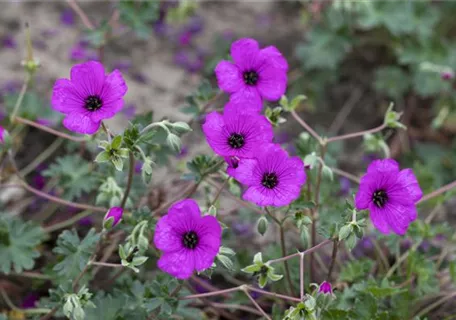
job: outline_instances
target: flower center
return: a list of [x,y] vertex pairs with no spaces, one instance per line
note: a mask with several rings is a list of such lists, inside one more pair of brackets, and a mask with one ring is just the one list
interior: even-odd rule
[[250,85],[255,85],[257,82],[259,77],[257,72],[253,71],[245,71],[243,74],[243,76],[245,84]]
[[388,200],[388,196],[385,190],[384,190],[381,189],[374,192],[372,200],[377,207],[382,209]]
[[245,143],[243,135],[236,133],[232,133],[228,139],[228,142],[231,147],[235,149],[239,149],[243,147]]
[[278,183],[278,178],[276,174],[272,172],[273,173],[265,173],[263,176],[262,181],[262,185],[267,188],[269,189],[273,189]]
[[194,231],[189,231],[183,235],[183,240],[182,238],[183,244],[184,246],[189,249],[194,249],[197,245],[199,241],[198,236]]
[[93,95],[88,97],[85,100],[85,104],[84,106],[86,110],[91,111],[95,111],[99,110],[102,106],[102,102],[99,96]]

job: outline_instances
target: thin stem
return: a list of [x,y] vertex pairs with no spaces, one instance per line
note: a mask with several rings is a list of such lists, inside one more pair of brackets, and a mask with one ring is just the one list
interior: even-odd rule
[[381,131],[387,127],[387,126],[384,122],[383,124],[375,128],[363,131],[353,133],[349,134],[342,135],[333,137],[327,139],[327,143],[333,142],[336,141],[344,140],[353,138],[363,136],[366,134],[372,134]]
[[338,175],[346,178],[353,182],[357,183],[358,184],[360,183],[360,179],[356,176],[347,172],[344,171],[337,168],[331,168],[333,167],[329,168],[336,174]]
[[15,122],[14,121],[19,110],[26,92],[31,78],[30,74],[27,73],[26,77],[23,84],[17,100],[16,101],[14,108],[10,117],[11,122]]
[[[326,144],[321,144],[320,149],[321,156],[321,160],[319,164],[315,189],[315,201],[316,205],[312,212],[311,240],[311,245],[315,247],[317,235],[316,229],[317,227],[318,212],[320,203],[320,188],[322,179],[322,175],[324,164],[324,159],[327,148]],[[315,274],[314,271],[315,267],[314,260],[314,256],[312,252],[310,255],[310,278],[312,281]]]
[[213,296],[217,296],[223,294],[239,291],[241,287],[239,286],[237,287],[235,287],[227,289],[210,292],[198,294],[190,295],[180,298],[182,300],[186,300],[200,298],[208,297]]
[[247,286],[247,289],[254,292],[260,293],[264,295],[272,297],[281,299],[286,300],[298,302],[302,301],[301,300],[301,299],[285,295],[279,294],[272,292],[267,291],[250,286]]
[[456,296],[456,292],[453,292],[453,293],[442,298],[431,304],[419,312],[414,318],[420,318],[426,314],[439,306],[449,300]]
[[29,272],[23,271],[25,272],[17,273],[13,273],[10,275],[15,276],[29,278],[33,279],[44,280],[49,280],[54,279],[50,276],[46,275],[35,272]]
[[124,194],[123,198],[120,205],[121,208],[124,209],[129,195],[131,190],[132,183],[135,169],[135,160],[134,156],[132,152],[130,152],[129,155],[129,170],[127,184],[126,190]]
[[99,262],[93,261],[95,262],[90,262],[91,265],[103,266],[106,267],[117,268],[121,268],[124,266],[120,264],[107,263],[105,262]]
[[216,308],[229,309],[240,310],[244,311],[261,316],[262,316],[262,313],[255,309],[250,307],[238,304],[228,304],[212,302],[211,304]]
[[51,128],[27,119],[19,117],[15,117],[14,121],[31,126],[46,132],[62,138],[70,140],[76,142],[85,142],[87,138],[83,137],[77,137],[63,133]]
[[54,232],[61,229],[66,228],[72,225],[82,219],[92,214],[94,212],[90,210],[86,210],[64,221],[50,225],[50,226],[44,228],[44,233],[49,233]]
[[265,211],[266,213],[276,224],[280,226],[281,224],[281,222],[271,213],[267,207],[265,207]]
[[177,286],[176,287],[170,294],[170,297],[172,297],[176,296],[183,287],[184,286],[184,282],[182,282]]
[[334,267],[337,257],[339,241],[336,238],[333,243],[333,249],[332,253],[331,262],[329,268],[327,277],[327,281],[330,281],[331,277]]
[[268,320],[272,320],[269,316],[259,305],[255,300],[255,299],[252,298],[250,294],[249,294],[247,289],[244,289],[242,290],[252,303],[264,317]]
[[398,269],[402,262],[406,260],[411,252],[414,251],[416,251],[419,246],[421,245],[422,241],[422,240],[416,243],[408,250],[397,259],[396,263],[391,267],[385,276],[385,279],[387,279],[391,276],[392,276],[394,272]]
[[378,241],[378,240],[373,238],[372,240],[371,238],[372,244],[373,242],[374,249],[385,269],[385,271],[389,269],[389,264],[388,260],[383,251]]
[[92,24],[90,20],[85,13],[79,6],[75,0],[67,0],[67,2],[71,8],[75,11],[81,19],[83,23],[88,29],[93,30],[95,29],[94,25]]
[[22,181],[22,184],[25,189],[33,193],[38,196],[49,200],[60,204],[66,206],[77,208],[84,210],[90,210],[98,212],[105,212],[109,209],[85,204],[81,204],[65,200],[55,196],[50,195],[34,188],[29,185],[24,181]]
[[184,198],[189,197],[196,191],[201,182],[201,181],[196,182],[198,183],[193,183],[188,186],[184,191],[177,196],[171,199],[152,212],[153,216],[157,215],[168,208],[169,207],[175,202],[180,199]]
[[[284,264],[286,278],[288,283],[289,289],[291,295],[294,295],[294,291],[293,284],[291,278],[289,266],[287,260],[283,260]],[[286,248],[286,244],[285,240],[284,229],[282,224],[279,225],[280,231],[280,245],[281,243],[282,256],[286,256],[287,253]]]
[[215,205],[216,202],[220,196],[223,190],[227,184],[230,178],[229,175],[224,181],[220,188],[218,188],[216,195],[215,194],[214,198],[211,203],[210,206]]
[[54,317],[53,316],[58,310],[60,306],[56,306],[45,315],[38,320],[48,320],[52,318],[50,317]]
[[11,310],[13,310],[21,312],[27,314],[34,314],[47,313],[52,310],[51,309],[43,308],[39,308],[23,309],[16,307],[9,297],[6,291],[2,288],[0,288],[0,293],[5,302]]
[[291,113],[294,119],[305,129],[320,143],[318,144],[323,144],[323,140],[307,123],[293,110]]
[[332,243],[332,240],[328,239],[327,239],[322,242],[321,243],[302,252],[299,252],[283,257],[276,259],[270,260],[266,263],[271,264],[281,262],[285,260],[289,260],[290,259],[298,256],[301,254],[309,254],[322,247],[327,245],[328,244]]
[[301,253],[300,256],[300,295],[301,301],[304,297],[304,254]]
[[24,168],[20,170],[20,176],[24,177],[26,176],[34,170],[42,163],[48,158],[61,146],[64,141],[62,138],[58,138],[53,141],[53,143],[40,154],[30,163]]
[[453,181],[453,182],[446,185],[424,196],[416,203],[418,204],[424,202],[442,194],[452,189],[452,188],[456,188],[456,181]]

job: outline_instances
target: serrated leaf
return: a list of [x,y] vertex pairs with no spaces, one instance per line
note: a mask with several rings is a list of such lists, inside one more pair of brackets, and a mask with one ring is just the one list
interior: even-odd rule
[[40,256],[40,252],[35,249],[41,242],[44,237],[43,229],[31,222],[24,222],[17,218],[8,218],[4,217],[0,219],[0,268],[3,273],[8,274],[13,270],[18,273],[20,273],[24,270],[31,270],[34,266],[34,259]]
[[54,266],[53,270],[57,272],[59,275],[68,279],[74,279],[82,270],[88,262],[91,255],[99,239],[100,235],[96,233],[95,229],[91,229],[83,239],[81,240],[75,230],[70,231],[68,230],[63,231],[59,236],[57,240],[57,247],[53,248],[53,252],[61,256],[61,261]]

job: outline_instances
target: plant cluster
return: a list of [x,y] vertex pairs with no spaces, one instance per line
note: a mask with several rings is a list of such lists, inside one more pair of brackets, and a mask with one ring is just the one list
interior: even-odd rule
[[[204,319],[209,314],[228,319],[255,318],[291,320],[314,319],[430,319],[433,311],[455,298],[456,264],[454,260],[455,234],[447,223],[431,223],[456,189],[456,180],[436,186],[414,168],[401,168],[398,162],[388,156],[369,161],[363,175],[351,174],[338,167],[337,156],[344,141],[362,138],[365,152],[389,149],[381,132],[406,130],[392,102],[384,115],[382,124],[369,130],[339,135],[320,134],[297,112],[307,97],[287,94],[289,63],[276,46],[261,47],[256,39],[242,38],[230,43],[230,60],[220,60],[213,66],[218,89],[205,82],[187,100],[187,109],[203,123],[153,119],[151,114],[136,116],[118,133],[105,122],[121,112],[129,88],[121,70],[106,71],[102,56],[106,42],[115,32],[109,19],[96,28],[75,1],[69,1],[84,22],[99,53],[99,59],[73,65],[67,78],[56,80],[52,89],[51,110],[62,122],[63,128],[55,129],[40,123],[28,107],[31,87],[40,66],[33,54],[30,32],[27,28],[27,57],[23,64],[25,79],[4,127],[0,126],[1,188],[20,189],[35,195],[38,215],[16,214],[5,210],[0,217],[0,271],[13,284],[9,287],[0,284],[0,294],[8,310],[0,314],[0,319],[48,319],[65,317],[72,320],[95,319]],[[397,38],[417,36],[421,46],[434,39],[432,29],[439,20],[435,11],[425,12],[421,3],[411,3],[413,14],[404,19],[414,25],[397,24],[393,13],[404,4],[360,2],[341,9],[334,4],[323,15],[326,22],[310,33],[310,43],[300,51],[309,69],[326,68],[334,72],[347,51],[347,39],[357,28],[348,30],[341,19],[346,12],[353,13],[354,26],[367,29],[377,28],[380,35],[387,31]],[[200,128],[214,155],[197,155],[179,169],[187,186],[177,196],[154,207],[144,205],[148,192],[161,182],[154,181],[154,169],[173,155],[182,154],[182,137]],[[150,24],[157,21],[160,7],[157,2],[121,1],[115,16],[141,37],[146,36]],[[17,160],[21,130],[31,127],[58,138],[32,162],[21,168]],[[412,85],[402,80],[401,70],[380,69],[375,84],[395,100]],[[276,128],[293,119],[304,131],[294,140],[294,152],[277,142]],[[20,308],[11,293],[15,283],[28,283],[31,292],[41,292],[38,303]],[[60,147],[63,155],[56,157],[42,174],[50,180],[43,186],[28,176]],[[186,1],[169,12],[169,20],[181,20],[195,8]],[[230,96],[221,113],[214,110],[225,93]],[[380,85],[390,77],[397,80],[404,87]],[[419,74],[424,71],[409,61],[407,70]],[[341,194],[336,175],[348,183]],[[94,217],[91,228],[80,225],[87,217]],[[47,222],[56,211],[61,217],[55,222]],[[264,246],[252,243],[253,237],[262,239]],[[247,229],[239,225],[239,221],[248,223]],[[425,219],[420,218],[419,212],[428,214]],[[237,211],[226,208],[240,205]]]

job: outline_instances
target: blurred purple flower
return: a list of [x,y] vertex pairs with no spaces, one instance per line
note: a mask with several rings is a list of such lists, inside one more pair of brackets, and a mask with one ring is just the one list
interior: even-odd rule
[[62,13],[61,12],[60,20],[63,25],[69,26],[73,26],[75,22],[75,18],[73,10],[69,8],[65,8],[67,9],[64,9]]
[[193,52],[189,50],[181,50],[175,53],[174,60],[176,64],[186,69],[187,71],[192,73],[200,71],[203,67],[203,56],[200,54]]
[[11,94],[16,92],[20,90],[21,84],[19,81],[15,80],[10,80],[6,82],[5,83],[0,90],[0,94]]
[[135,105],[131,103],[124,107],[121,113],[124,114],[127,119],[130,120],[134,118],[136,113],[136,107]]
[[45,187],[46,183],[46,180],[43,175],[42,176],[40,172],[33,177],[33,185],[36,189],[41,190]]
[[187,24],[186,29],[186,30],[191,33],[193,34],[197,34],[201,32],[203,30],[204,26],[204,21],[201,16],[193,16],[193,18],[192,16]]
[[45,41],[37,39],[32,41],[33,47],[41,50],[45,50],[47,49],[47,45],[46,45]]
[[192,39],[192,33],[188,31],[185,31],[179,35],[178,40],[179,45],[184,46],[188,46],[190,43]]
[[36,122],[42,125],[47,126],[52,126],[53,124],[54,123],[50,120],[45,118],[37,118]]
[[400,242],[400,246],[401,250],[405,251],[409,249],[412,245],[413,243],[411,239],[407,238],[408,239],[405,239]]
[[17,46],[17,44],[15,40],[12,35],[5,35],[2,39],[2,45],[4,48],[15,49]]
[[86,226],[89,227],[93,225],[93,218],[89,216],[87,217],[85,217],[79,220],[78,224],[82,226]]
[[177,156],[177,158],[180,159],[184,158],[188,153],[188,147],[186,146],[182,146],[180,153]]
[[441,73],[441,77],[442,79],[447,81],[450,80],[454,79],[454,75],[455,76],[453,71],[445,71]]
[[59,30],[55,29],[46,29],[41,31],[41,35],[46,38],[50,38],[56,36],[59,32]]
[[349,179],[345,177],[340,177],[339,180],[340,186],[340,190],[338,194],[340,196],[344,197],[348,196],[350,192],[350,188],[351,184]]
[[[195,281],[191,279],[190,278],[191,285],[195,290],[198,293],[205,293],[209,291],[202,285],[201,285]],[[209,285],[210,285],[209,281],[206,280],[201,278],[198,278],[201,282],[206,283]]]
[[235,221],[237,222],[232,223],[232,227],[231,225],[233,231],[236,235],[247,236],[251,234],[252,232],[252,228],[253,228],[252,224],[247,223],[243,222]]
[[419,250],[423,252],[427,252],[429,251],[431,247],[431,243],[427,240],[426,240],[422,241],[422,242],[418,248]]
[[23,299],[21,304],[21,308],[25,309],[29,309],[37,307],[36,306],[36,304],[40,297],[38,293],[34,292],[30,292],[32,293],[28,293]]
[[332,294],[332,287],[330,283],[326,281],[325,281],[320,285],[319,289],[319,293],[328,294]]
[[147,77],[147,76],[140,72],[136,72],[131,75],[133,80],[137,81],[138,82],[143,84],[147,84],[149,80]]
[[122,59],[124,60],[119,60],[113,63],[113,69],[117,69],[121,71],[122,72],[128,72],[131,67],[132,67],[132,63],[131,60],[127,59]]
[[143,162],[141,161],[136,161],[135,166],[135,173],[137,174],[141,173],[142,165],[143,167]]

